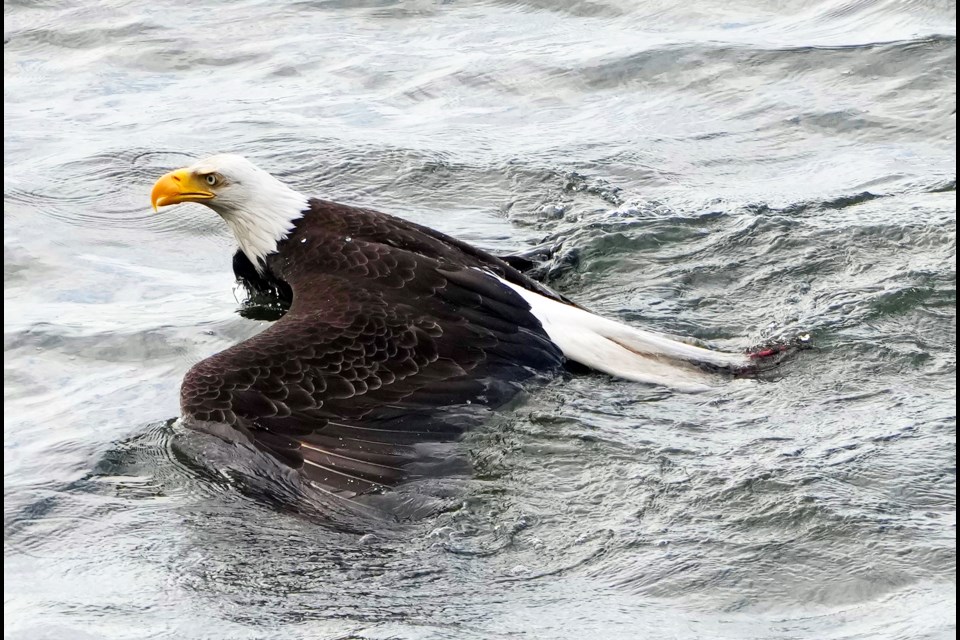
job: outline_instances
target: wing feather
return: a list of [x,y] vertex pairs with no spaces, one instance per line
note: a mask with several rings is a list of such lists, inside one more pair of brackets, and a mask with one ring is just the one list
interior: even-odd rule
[[563,359],[521,297],[472,265],[457,266],[409,250],[359,239],[350,239],[310,227],[300,251],[283,256],[284,264],[267,264],[293,288],[293,303],[286,315],[263,332],[194,366],[185,377],[180,398],[184,415],[197,420],[229,423],[260,449],[312,479],[338,491],[362,492],[393,485],[407,477],[412,464],[423,460],[420,444],[456,440],[476,419],[476,407],[496,407],[516,393],[524,380],[560,369]]

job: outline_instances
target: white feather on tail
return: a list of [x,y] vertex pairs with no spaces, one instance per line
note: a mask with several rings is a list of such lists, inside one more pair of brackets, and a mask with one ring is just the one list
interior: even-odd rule
[[583,309],[551,299],[501,279],[503,283],[515,291],[530,304],[532,313],[541,323],[546,333],[568,359],[607,374],[629,380],[645,383],[664,385],[681,391],[702,391],[710,388],[718,379],[697,364],[734,373],[749,368],[751,363],[747,355],[716,351],[681,342],[663,335],[634,328],[591,313]]

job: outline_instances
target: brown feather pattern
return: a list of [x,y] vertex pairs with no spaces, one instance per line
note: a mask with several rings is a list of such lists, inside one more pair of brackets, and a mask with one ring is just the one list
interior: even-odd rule
[[186,374],[181,391],[182,411],[189,419],[229,424],[277,460],[334,489],[361,492],[397,483],[407,477],[406,467],[420,458],[417,444],[456,439],[470,422],[464,407],[494,407],[512,398],[522,381],[559,370],[564,360],[522,298],[489,274],[493,274],[549,297],[567,301],[486,252],[432,230],[383,213],[312,199],[306,212],[274,254],[268,255],[261,278],[292,291],[292,305],[282,318],[260,334],[197,364]]

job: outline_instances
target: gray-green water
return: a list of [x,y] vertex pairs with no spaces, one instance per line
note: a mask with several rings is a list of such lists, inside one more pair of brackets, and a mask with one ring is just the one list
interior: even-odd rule
[[[856,0],[735,2],[520,1],[460,2],[72,2],[53,0],[4,5],[4,514],[5,638],[953,638],[956,600],[956,74],[955,5],[947,1]],[[555,381],[463,441],[476,471],[398,494],[396,505],[352,527],[297,515],[251,493],[185,455],[176,425],[179,379],[191,364],[263,328],[239,316],[230,267],[233,240],[217,217],[198,205],[151,213],[147,195],[155,177],[199,154],[242,152],[309,193],[395,212],[498,251],[563,240],[563,249],[546,270],[550,284],[598,311],[653,329],[700,337],[724,348],[744,349],[772,338],[810,331],[818,348],[793,359],[773,381],[738,380],[704,395],[683,395],[591,375]]]

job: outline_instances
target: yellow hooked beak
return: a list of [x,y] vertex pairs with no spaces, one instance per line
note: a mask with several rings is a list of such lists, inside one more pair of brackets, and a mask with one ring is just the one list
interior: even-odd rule
[[171,172],[161,177],[155,184],[151,193],[152,204],[155,211],[160,207],[186,202],[198,202],[214,198],[215,194],[208,190],[209,186],[198,176],[187,169],[183,168]]

